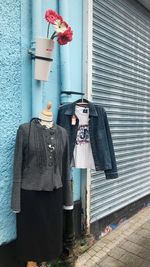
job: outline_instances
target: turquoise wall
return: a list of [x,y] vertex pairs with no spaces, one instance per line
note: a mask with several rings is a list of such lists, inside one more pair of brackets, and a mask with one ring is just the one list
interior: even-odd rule
[[[57,42],[55,42],[55,47],[53,55],[53,59],[52,68],[49,77],[49,81],[47,82],[42,82],[42,103],[44,108],[46,106],[48,101],[51,101],[52,103],[52,110],[54,115],[54,119],[56,120],[58,107],[60,103],[60,72],[59,65],[60,67],[59,58],[59,47],[57,44]],[[52,9],[56,11],[58,11],[58,1],[54,0],[50,1],[49,0],[45,0],[43,1],[42,2],[42,18],[43,16],[42,25],[42,36],[45,37],[46,37],[47,33],[47,25],[48,25],[45,19],[44,20],[45,12],[48,9]],[[51,24],[50,28],[50,32],[53,33],[54,32],[53,27]]]
[[[25,65],[27,66],[31,64],[24,62],[24,54],[26,43],[29,39],[24,36],[25,27],[27,27],[29,32],[29,22],[26,26],[22,27],[21,15],[23,6],[22,7],[21,1],[15,0],[6,0],[4,1],[0,0],[0,49],[0,80],[1,78],[0,87],[0,244],[7,242],[15,238],[15,217],[10,208],[12,177],[12,172],[14,145],[16,131],[20,123],[22,122],[24,105],[23,98],[28,98],[28,103],[31,101],[27,92],[28,90],[24,93],[22,85],[23,71]],[[28,7],[22,12],[30,22],[30,1],[25,0],[28,2]],[[29,86],[29,77],[26,77],[26,85]],[[29,117],[29,108],[27,108],[27,113],[26,117]],[[25,70],[25,74],[27,74],[27,70]],[[26,104],[26,108],[30,104]],[[21,41],[24,37],[24,42]]]
[[32,77],[31,69],[32,71],[31,64],[31,58],[29,54],[28,53],[29,48],[31,44],[32,36],[32,31],[31,22],[32,24],[31,0],[25,0],[21,1],[21,34],[20,38],[21,42],[21,82],[22,102],[22,123],[27,122],[29,121],[32,115],[31,113],[32,111],[32,103],[31,99],[32,95],[32,85],[31,81]]
[[[61,88],[62,91],[69,91],[82,92],[83,88],[82,87],[82,67],[83,69],[82,62],[82,48],[83,44],[82,40],[83,32],[82,34],[83,22],[83,2],[80,0],[73,1],[73,0],[68,1],[66,0],[61,0],[59,6],[59,10],[63,12],[66,18],[67,16],[67,21],[71,26],[73,30],[73,41],[67,45],[60,47],[60,66]],[[80,177],[80,170],[74,169],[72,170],[73,180],[73,189],[74,201],[79,200],[81,192],[80,191],[80,187],[81,182]],[[73,95],[68,96],[67,98],[65,94],[61,97],[61,103],[67,102],[71,102],[76,100],[81,97],[78,95]]]
[[[31,58],[27,51],[31,46],[32,34],[31,30],[32,20],[32,9],[30,0],[0,0],[0,22],[1,26],[0,29],[0,75],[1,79],[0,88],[0,179],[0,245],[15,239],[16,235],[15,228],[15,217],[10,208],[12,181],[13,157],[15,140],[17,128],[21,123],[29,121],[32,116],[32,77]],[[59,0],[62,1],[66,1],[69,8],[68,16],[66,19],[73,29],[74,33],[73,41],[63,49],[68,49],[70,55],[69,60],[70,71],[68,77],[70,84],[70,90],[77,91],[82,91],[82,0]],[[60,47],[56,44],[54,52],[52,71],[49,77],[49,83],[41,82],[42,97],[41,101],[44,108],[49,100],[53,103],[53,112],[56,120],[58,108],[60,104],[60,94],[61,90],[65,90],[63,80],[63,67],[61,66],[60,55]],[[57,10],[59,9],[58,0],[52,0],[50,1],[44,0],[42,2],[42,11],[43,20],[41,21],[42,25],[42,33],[45,37],[47,25],[44,19],[45,10],[48,8]],[[73,172],[74,180],[74,200],[80,199],[80,171]],[[79,96],[71,96],[68,101],[75,101]],[[34,105],[38,105],[35,100]]]

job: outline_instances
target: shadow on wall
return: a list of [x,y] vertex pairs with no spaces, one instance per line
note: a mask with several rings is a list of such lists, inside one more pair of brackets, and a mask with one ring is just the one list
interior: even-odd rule
[[0,267],[22,267],[24,266],[20,266],[16,259],[16,245],[15,241],[13,241],[8,244],[0,246]]

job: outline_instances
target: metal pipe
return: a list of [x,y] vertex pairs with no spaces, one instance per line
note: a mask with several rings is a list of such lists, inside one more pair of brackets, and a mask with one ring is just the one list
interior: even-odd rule
[[[70,92],[71,88],[70,71],[70,51],[68,46],[61,46],[60,49],[60,65],[61,85],[61,90],[64,94],[61,94],[61,99],[60,99],[62,104],[65,103],[72,101],[72,95],[67,93],[66,95],[65,92]],[[74,221],[73,208],[70,210],[65,210],[64,213],[64,222],[65,220],[64,227],[64,250],[66,254],[70,255],[74,242]],[[69,9],[68,1],[64,0],[60,0],[59,3],[59,12],[63,18],[68,21],[68,7]],[[67,258],[66,261],[67,263]]]
[[[35,48],[35,45],[37,36],[41,36],[42,30],[42,1],[40,0],[32,0],[32,35],[31,48],[34,52]],[[42,82],[34,79],[34,74],[35,62],[36,61],[32,60],[32,117],[38,117],[39,115],[39,113],[42,109]]]
[[[60,66],[61,84],[61,91],[70,91],[71,87],[70,74],[70,51],[68,45],[66,46],[60,46]],[[62,1],[59,1],[59,12],[63,18],[65,18],[66,21],[68,17],[68,7],[69,9],[68,1],[64,0],[60,0]],[[61,102],[62,104],[68,102],[70,102],[71,95],[61,94]]]

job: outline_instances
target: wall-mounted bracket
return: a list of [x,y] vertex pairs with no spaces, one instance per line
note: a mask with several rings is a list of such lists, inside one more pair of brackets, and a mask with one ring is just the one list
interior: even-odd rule
[[35,59],[35,48],[30,48],[28,51],[28,53],[31,57],[31,59]]
[[31,56],[31,59],[38,59],[48,61],[53,61],[53,59],[52,58],[48,58],[41,56],[39,56],[35,55],[35,49],[32,48],[28,50],[28,52]]

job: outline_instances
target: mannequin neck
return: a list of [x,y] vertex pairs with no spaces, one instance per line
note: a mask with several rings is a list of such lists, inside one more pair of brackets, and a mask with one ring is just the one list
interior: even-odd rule
[[48,128],[49,128],[53,127],[54,121],[53,120],[53,116],[47,116],[41,113],[40,112],[40,116],[39,117],[41,121],[40,120],[40,124],[46,126]]

